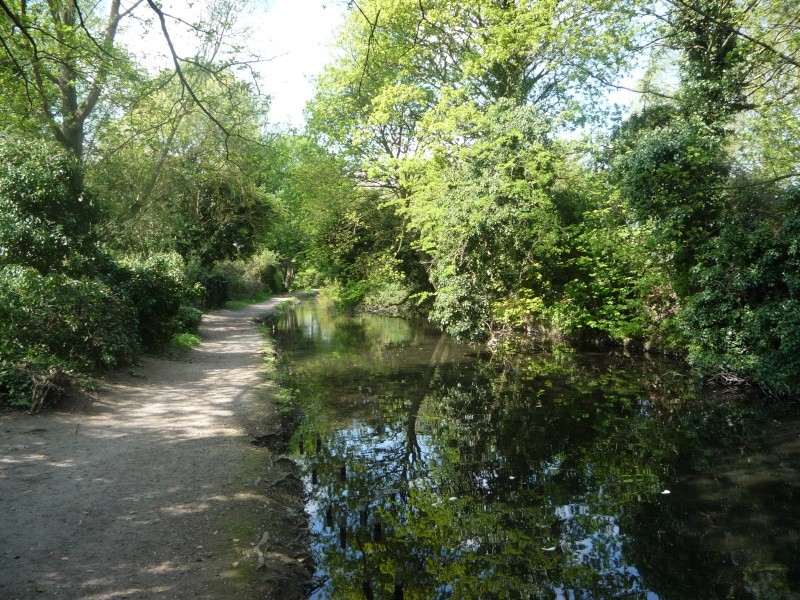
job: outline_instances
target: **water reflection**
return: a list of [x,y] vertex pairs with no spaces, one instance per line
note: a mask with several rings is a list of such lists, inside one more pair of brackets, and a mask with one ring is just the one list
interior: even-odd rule
[[320,584],[312,598],[499,598],[798,598],[800,587],[800,482],[800,420],[793,409],[778,415],[754,400],[733,399],[694,389],[676,366],[668,362],[569,354],[527,356],[505,363],[486,358],[419,323],[381,317],[333,318],[304,304],[278,323],[276,335],[287,371],[287,381],[309,417],[301,430],[305,453],[296,455],[306,470]]

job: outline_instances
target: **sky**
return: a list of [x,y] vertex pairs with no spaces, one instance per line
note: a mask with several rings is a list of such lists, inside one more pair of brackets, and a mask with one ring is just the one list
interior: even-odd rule
[[344,17],[343,3],[336,0],[271,0],[266,7],[255,14],[253,47],[261,56],[272,59],[260,65],[261,88],[272,97],[270,120],[273,124],[299,127],[303,125],[303,108],[306,102],[311,99],[314,90],[312,77],[319,74],[332,55],[332,47],[335,32]]
[[[248,51],[264,59],[253,67],[260,73],[259,87],[261,91],[271,97],[269,121],[277,129],[302,128],[304,124],[303,108],[314,92],[313,79],[332,58],[335,33],[344,18],[346,1],[342,0],[254,0],[252,10],[240,23],[250,31],[244,42]],[[121,42],[132,51],[153,71],[172,65],[158,25],[154,23],[144,27],[132,20],[130,26],[120,32]],[[176,0],[164,3],[164,12],[189,21],[197,19],[198,9],[202,4]],[[191,56],[190,37],[181,32],[184,28],[173,20],[168,20],[168,28],[180,55]]]

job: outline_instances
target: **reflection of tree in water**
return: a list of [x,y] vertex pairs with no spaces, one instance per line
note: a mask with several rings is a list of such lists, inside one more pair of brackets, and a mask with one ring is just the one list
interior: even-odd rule
[[[688,439],[704,441],[684,453],[685,460],[672,488],[673,493],[662,503],[645,505],[637,517],[639,531],[629,549],[644,573],[665,600],[680,599],[688,597],[745,599],[783,599],[800,598],[800,453],[800,417],[777,413],[786,409],[738,401],[734,403],[717,400],[715,404],[696,407],[679,415],[676,425]],[[773,419],[781,415],[780,423]]]
[[[297,386],[307,396],[336,394],[336,386],[346,381],[344,399],[327,401],[305,427],[325,434],[322,453],[305,455],[305,463],[319,476],[312,498],[318,555],[329,581],[318,597],[365,598],[365,581],[375,598],[392,597],[397,574],[404,573],[404,598],[653,598],[652,589],[670,599],[669,578],[678,575],[671,563],[697,574],[699,550],[691,539],[704,531],[684,513],[670,513],[675,496],[660,495],[665,484],[692,465],[719,462],[705,438],[724,436],[721,423],[732,422],[730,444],[736,444],[752,414],[733,415],[714,406],[702,414],[680,377],[671,377],[648,364],[631,362],[616,366],[555,356],[503,366],[468,359],[465,352],[446,338],[416,338],[408,355],[397,342],[377,346],[348,334],[345,346],[336,349],[340,364],[315,356],[298,369]],[[708,590],[710,578],[693,574],[682,579]],[[687,558],[660,561],[659,545]],[[699,562],[719,571],[725,566],[717,554]],[[357,358],[346,345],[366,347],[369,358]],[[371,369],[376,353],[382,354],[380,366]],[[334,386],[323,386],[333,372]],[[381,536],[375,537],[377,521]]]

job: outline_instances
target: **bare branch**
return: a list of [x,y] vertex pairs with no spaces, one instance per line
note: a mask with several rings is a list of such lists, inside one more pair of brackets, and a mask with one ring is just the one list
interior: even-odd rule
[[[92,88],[83,103],[78,112],[77,118],[84,119],[89,115],[96,105],[98,101],[108,75],[108,63],[103,63],[100,67],[96,78]],[[110,4],[108,18],[102,44],[104,47],[103,52],[113,60],[113,57],[108,50],[112,48],[120,20],[120,0],[112,0]],[[77,9],[77,0],[75,0],[75,5]]]
[[144,2],[144,0],[137,0],[131,7],[123,12],[120,13],[120,20],[126,17],[132,13],[136,8]]
[[364,63],[358,85],[356,95],[360,96],[364,79],[369,67],[369,60],[372,48],[375,38],[375,34],[378,24],[381,11],[380,8],[376,13],[374,22],[372,22],[355,0],[352,0],[352,5],[354,5],[370,26],[370,33],[369,35]]

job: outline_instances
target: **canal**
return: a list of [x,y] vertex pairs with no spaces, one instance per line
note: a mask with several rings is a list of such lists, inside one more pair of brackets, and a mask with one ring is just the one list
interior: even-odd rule
[[409,599],[614,598],[637,599],[800,598],[800,413],[797,406],[768,402],[752,390],[734,391],[700,386],[680,363],[653,357],[579,353],[563,350],[544,353],[522,352],[503,360],[457,342],[422,322],[381,316],[333,317],[305,302],[280,318],[275,329],[285,383],[306,414],[290,450],[304,472],[317,575],[313,599],[405,598]]

